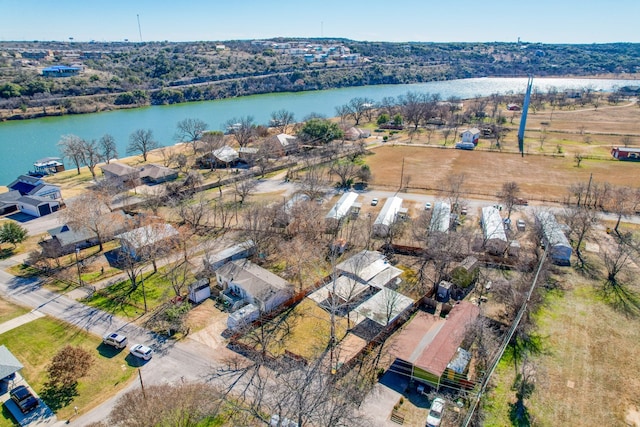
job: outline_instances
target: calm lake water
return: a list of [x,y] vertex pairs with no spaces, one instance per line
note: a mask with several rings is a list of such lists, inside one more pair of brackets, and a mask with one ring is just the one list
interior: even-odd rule
[[[44,157],[60,157],[57,143],[62,135],[74,134],[86,139],[98,139],[107,132],[115,137],[120,156],[125,156],[129,135],[137,129],[152,129],[156,140],[163,146],[175,144],[176,123],[186,118],[197,118],[206,122],[211,130],[221,130],[226,121],[235,117],[253,116],[257,124],[267,124],[273,111],[284,109],[294,112],[296,121],[301,120],[310,113],[317,113],[327,116],[335,116],[335,107],[346,103],[354,97],[367,97],[377,101],[389,96],[396,97],[409,91],[439,94],[443,100],[453,96],[463,99],[494,94],[525,93],[527,78],[478,78],[405,85],[388,85],[357,87],[309,92],[268,94],[221,100],[163,106],[155,106],[136,109],[19,121],[0,122],[0,185],[7,185],[17,176],[30,170],[34,161]],[[534,89],[545,92],[552,87],[560,90],[587,88],[600,91],[609,91],[625,85],[639,85],[640,81],[599,79],[540,78],[534,80]],[[72,168],[71,162],[65,161],[67,168]]]

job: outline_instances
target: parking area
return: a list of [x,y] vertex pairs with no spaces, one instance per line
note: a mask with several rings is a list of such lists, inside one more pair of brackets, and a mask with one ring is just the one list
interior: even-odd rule
[[[18,372],[13,379],[0,381],[0,401],[20,426],[28,426],[34,424],[41,426],[53,425],[57,423],[57,418],[53,412],[38,396]],[[20,386],[25,386],[38,400],[38,406],[26,413],[22,413],[19,407],[10,397],[11,391]]]

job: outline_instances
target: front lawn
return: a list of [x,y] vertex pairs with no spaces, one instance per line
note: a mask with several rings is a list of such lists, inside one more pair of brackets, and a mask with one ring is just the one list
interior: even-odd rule
[[[0,344],[4,344],[24,366],[21,373],[38,394],[42,394],[47,377],[46,368],[55,354],[66,345],[82,347],[94,355],[93,364],[88,374],[79,380],[76,395],[72,400],[64,405],[60,401],[46,402],[54,406],[61,406],[56,413],[59,420],[69,419],[74,413],[74,405],[83,414],[102,402],[124,387],[133,377],[135,367],[130,366],[125,359],[128,353],[127,349],[118,351],[101,343],[101,339],[82,330],[48,317],[43,317],[0,335]],[[0,416],[0,427],[13,426],[13,420]]]
[[138,277],[138,283],[135,289],[132,289],[130,280],[127,279],[95,292],[93,296],[81,302],[100,309],[118,316],[130,319],[135,319],[145,313],[145,298],[147,311],[150,312],[171,298],[175,295],[170,283],[162,274],[163,268],[159,268],[157,273],[149,272],[145,272],[143,280]]

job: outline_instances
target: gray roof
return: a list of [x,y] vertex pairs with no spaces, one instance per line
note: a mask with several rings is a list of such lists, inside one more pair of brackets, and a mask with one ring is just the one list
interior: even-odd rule
[[10,191],[0,194],[0,204],[4,203],[17,202],[17,200],[21,197],[22,197],[19,191],[15,190],[10,190]]
[[284,279],[257,265],[245,259],[229,262],[217,270],[216,274],[230,279],[255,298],[257,298],[264,302],[268,300],[271,296],[276,294],[281,290],[291,291],[291,285]]
[[116,235],[115,237],[119,239],[131,248],[137,249],[158,243],[166,239],[177,235],[178,231],[169,224],[153,223],[133,230]]
[[23,368],[23,366],[8,349],[5,345],[0,345],[0,379],[3,379],[9,376]]
[[45,203],[49,203],[53,202],[58,203],[58,202],[52,199],[38,196],[23,196],[18,199],[18,203],[19,203],[36,207],[41,205]]
[[63,226],[48,230],[48,232],[53,238],[57,239],[62,247],[79,243],[83,243],[89,240],[97,237],[97,235],[92,231],[83,228],[77,229],[72,228],[65,224]]
[[387,268],[388,268],[389,264],[385,256],[381,253],[377,251],[370,251],[364,250],[337,265],[336,268],[339,271],[351,274],[366,282],[368,281]]

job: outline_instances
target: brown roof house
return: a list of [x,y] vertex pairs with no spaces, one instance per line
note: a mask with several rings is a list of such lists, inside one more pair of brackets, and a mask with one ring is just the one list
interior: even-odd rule
[[162,183],[168,181],[175,180],[178,176],[178,171],[174,170],[170,168],[155,164],[147,164],[140,167],[139,170],[139,176],[142,181],[148,184],[155,184]]
[[412,379],[429,384],[437,388],[443,384],[447,384],[464,387],[472,385],[467,377],[468,368],[471,356],[469,352],[460,347],[464,339],[468,328],[476,319],[479,315],[480,311],[479,307],[466,301],[462,301],[453,306],[446,320],[423,311],[419,311],[403,328],[392,341],[392,352],[396,359],[391,369],[395,372],[401,372]]
[[122,186],[126,188],[132,188],[140,184],[140,172],[138,169],[122,163],[113,162],[100,166],[104,176],[108,180],[119,186]]

